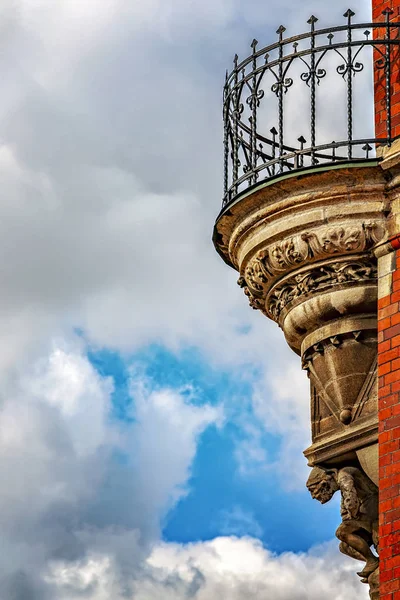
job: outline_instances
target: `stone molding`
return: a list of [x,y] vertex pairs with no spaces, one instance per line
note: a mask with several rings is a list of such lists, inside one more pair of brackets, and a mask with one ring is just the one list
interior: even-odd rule
[[[364,268],[360,262],[345,266],[336,263],[332,265],[317,267],[308,272],[295,275],[291,281],[286,281],[270,295],[270,291],[276,281],[293,271],[305,265],[326,259],[368,251],[385,237],[385,230],[381,222],[371,221],[363,223],[351,223],[336,227],[320,228],[289,237],[280,242],[267,246],[264,250],[259,250],[254,258],[249,261],[238,283],[248,297],[250,306],[261,311],[274,320],[278,320],[281,309],[294,298],[327,285],[376,277],[376,268],[370,262]],[[265,301],[269,293],[269,307],[265,309]]]
[[337,285],[360,283],[366,283],[377,279],[377,267],[375,263],[370,261],[354,260],[348,260],[348,261],[336,262],[319,266],[298,274],[281,284],[273,288],[267,299],[266,306],[266,310],[269,316],[276,321],[279,321],[281,311],[296,300],[300,300],[306,297],[312,293],[321,293],[328,290],[332,292]]

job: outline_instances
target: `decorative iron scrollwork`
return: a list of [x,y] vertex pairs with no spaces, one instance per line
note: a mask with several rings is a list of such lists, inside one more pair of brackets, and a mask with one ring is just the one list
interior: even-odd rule
[[[354,12],[349,9],[344,15],[346,22],[342,25],[322,30],[316,30],[317,19],[313,14],[308,21],[310,28],[307,33],[287,39],[283,37],[286,30],[283,25],[277,29],[278,41],[259,50],[257,40],[252,40],[250,57],[241,61],[235,55],[233,72],[227,74],[224,89],[224,206],[230,202],[249,185],[279,174],[318,165],[372,158],[376,144],[391,143],[393,136],[392,125],[391,82],[392,64],[400,52],[400,22],[390,22],[391,14],[385,11],[384,22],[375,22],[358,26],[353,22]],[[382,73],[386,126],[386,137],[355,139],[353,134],[354,90],[354,77],[367,67],[380,69]],[[330,143],[318,143],[318,129],[323,113],[318,107],[323,98],[316,92],[322,81],[332,72],[340,75],[346,86],[346,103],[342,106],[347,115],[347,125],[342,134],[338,129],[336,139]],[[286,106],[284,98],[290,88],[294,88],[297,80],[304,82],[309,89],[309,125],[297,134],[298,146],[286,142]],[[259,112],[271,106],[263,102],[276,103],[276,120],[274,125],[265,135],[260,124],[266,124],[265,113],[259,119]],[[333,65],[328,59],[335,53],[340,59],[340,65]],[[304,69],[300,72],[293,67],[300,62]],[[368,54],[363,52],[365,48],[374,50]]]

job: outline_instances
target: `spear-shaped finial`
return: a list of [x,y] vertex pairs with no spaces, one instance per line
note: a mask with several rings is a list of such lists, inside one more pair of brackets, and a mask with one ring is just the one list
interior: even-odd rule
[[311,29],[313,32],[315,28],[315,24],[318,20],[318,18],[313,15],[311,15],[310,19],[306,22],[311,25]]
[[390,21],[390,17],[394,12],[393,10],[388,7],[381,13],[386,17],[386,21],[388,22]]
[[279,34],[280,38],[281,41],[283,37],[283,34],[286,30],[286,28],[282,25],[277,29],[276,33]]
[[348,18],[349,22],[350,22],[352,17],[355,16],[355,12],[353,11],[349,8],[344,14],[343,16],[347,18]]

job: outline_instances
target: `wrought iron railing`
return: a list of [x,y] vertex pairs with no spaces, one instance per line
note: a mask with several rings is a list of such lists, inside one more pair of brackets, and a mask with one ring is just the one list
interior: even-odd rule
[[[313,16],[308,20],[310,31],[284,40],[285,27],[277,29],[278,42],[259,50],[257,40],[252,40],[252,54],[241,62],[236,54],[232,73],[226,75],[223,106],[224,118],[224,207],[246,189],[267,179],[288,172],[324,164],[328,165],[374,157],[377,144],[391,144],[395,133],[392,124],[392,80],[393,66],[400,63],[400,22],[390,22],[392,11],[385,10],[383,23],[353,24],[354,13],[349,9],[344,15],[346,21],[344,25],[316,31],[317,18]],[[355,136],[355,116],[359,111],[365,111],[365,97],[373,98],[373,77],[379,71],[383,89],[382,96],[386,117],[386,132],[384,137],[376,138],[373,128],[370,135]],[[288,126],[291,110],[288,104],[289,90],[293,89],[299,85],[294,100],[297,105],[302,104],[303,112],[299,111],[296,123]],[[357,104],[355,100],[356,76],[364,70],[364,76],[360,89],[363,96]],[[342,131],[337,127],[329,128],[340,112],[345,116]],[[323,109],[329,103],[327,95],[335,100],[326,114]],[[327,141],[326,136],[334,133],[335,141]],[[373,127],[372,109],[369,121]],[[319,134],[323,129],[325,140]],[[325,93],[320,92],[325,85]]]

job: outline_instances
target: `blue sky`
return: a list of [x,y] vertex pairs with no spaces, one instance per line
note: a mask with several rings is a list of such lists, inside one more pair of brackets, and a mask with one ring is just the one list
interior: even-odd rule
[[[188,493],[165,517],[163,525],[163,540],[182,543],[210,540],[221,535],[253,535],[255,531],[266,546],[274,552],[307,551],[311,546],[330,540],[338,524],[338,510],[337,501],[323,508],[313,502],[306,489],[298,489],[289,493],[284,487],[280,474],[274,466],[264,471],[257,462],[247,474],[239,472],[236,454],[237,446],[248,437],[241,427],[242,420],[259,428],[259,422],[251,407],[252,381],[258,376],[257,369],[249,367],[245,376],[236,376],[232,371],[214,367],[207,362],[198,349],[186,348],[175,354],[160,346],[149,346],[131,356],[123,356],[107,350],[89,353],[91,362],[102,376],[110,376],[114,379],[113,414],[115,418],[131,421],[136,399],[129,394],[129,380],[132,364],[151,380],[153,389],[173,388],[185,390],[189,403],[218,405],[223,404],[227,407],[227,417],[222,426],[211,427],[204,432],[199,441],[188,484]],[[278,460],[280,446],[285,443],[281,436],[261,431],[260,447],[271,464]]]
[[[212,600],[216,598],[294,600],[357,600],[368,597],[367,587],[360,585],[352,561],[340,555],[334,533],[339,520],[339,498],[324,507],[313,501],[304,487],[309,471],[302,451],[311,443],[308,380],[276,325],[248,307],[234,271],[222,262],[210,240],[222,198],[222,84],[234,54],[247,55],[254,36],[264,45],[276,39],[276,28],[284,22],[289,36],[303,31],[312,12],[320,17],[320,26],[341,24],[348,2],[280,0],[101,0],[4,0],[0,5],[0,179],[2,187],[0,202],[0,331],[0,525],[3,537],[0,558],[0,600]],[[361,22],[370,19],[370,0],[355,0],[352,6]]]

